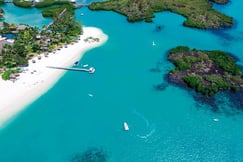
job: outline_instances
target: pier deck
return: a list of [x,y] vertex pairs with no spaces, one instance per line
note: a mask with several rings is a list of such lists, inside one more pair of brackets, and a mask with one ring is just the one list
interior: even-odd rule
[[46,66],[47,68],[58,69],[65,70],[76,71],[80,71],[92,73],[95,71],[93,69],[95,68],[92,68],[92,67],[88,69],[86,68],[70,68],[60,67],[50,66]]

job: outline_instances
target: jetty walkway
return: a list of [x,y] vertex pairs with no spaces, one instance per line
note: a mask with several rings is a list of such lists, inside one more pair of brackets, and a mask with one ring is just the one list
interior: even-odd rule
[[85,68],[70,68],[60,67],[50,66],[46,66],[47,68],[58,69],[64,70],[77,71],[81,71],[90,73],[94,73],[95,69],[93,67],[87,68],[89,69]]

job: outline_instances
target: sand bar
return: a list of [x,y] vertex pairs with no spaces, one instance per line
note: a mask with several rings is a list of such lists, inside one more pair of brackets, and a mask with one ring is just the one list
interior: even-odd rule
[[[68,45],[55,52],[48,53],[48,57],[45,57],[43,53],[40,60],[36,57],[31,60],[29,61],[29,65],[24,72],[20,73],[20,75],[16,81],[4,81],[0,78],[0,129],[8,121],[12,119],[22,110],[46,92],[62,77],[66,70],[60,70],[47,68],[46,66],[71,67],[75,61],[80,60],[83,55],[86,51],[99,46],[103,44],[108,40],[108,36],[103,33],[100,29],[92,27],[83,27],[83,35],[80,36],[80,40],[72,45]],[[98,42],[91,39],[87,40],[88,37],[99,38]],[[32,60],[37,61],[32,64]]]

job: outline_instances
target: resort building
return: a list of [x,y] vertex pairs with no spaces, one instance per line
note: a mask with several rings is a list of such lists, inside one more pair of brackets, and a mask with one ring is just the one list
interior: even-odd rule
[[12,44],[14,43],[5,39],[7,38],[5,38],[1,36],[0,37],[0,49],[2,49],[5,44],[13,45]]

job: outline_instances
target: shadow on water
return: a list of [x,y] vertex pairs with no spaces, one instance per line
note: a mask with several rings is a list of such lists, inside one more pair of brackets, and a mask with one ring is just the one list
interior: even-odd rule
[[133,113],[138,119],[139,120],[143,121],[141,122],[142,124],[140,125],[144,128],[143,129],[137,130],[136,133],[136,137],[137,137],[146,141],[150,140],[149,139],[149,137],[150,137],[155,133],[156,129],[154,124],[152,123],[150,123],[150,122],[143,114],[139,112],[135,109],[134,108]]
[[167,82],[166,83],[162,82],[163,83],[160,83],[156,85],[153,86],[153,88],[157,91],[163,91],[169,86]]
[[156,25],[155,29],[152,31],[157,32],[159,32],[164,29],[164,26],[162,25]]
[[95,147],[92,147],[81,153],[77,153],[71,158],[70,162],[107,162],[108,158],[107,154],[103,149]]
[[150,70],[149,71],[154,73],[158,73],[162,74],[163,79],[164,77],[163,82],[153,85],[154,90],[159,91],[163,91],[169,86],[168,79],[168,74],[172,68],[172,64],[170,63],[164,63],[162,60],[161,58],[160,60],[156,62],[155,67],[150,68]]
[[211,110],[212,112],[217,113],[223,114],[227,116],[231,116],[241,114],[243,113],[243,91],[231,92],[233,91],[228,91],[224,92],[220,92],[211,97],[200,95],[202,94],[194,93],[193,97],[197,104],[196,107],[200,109],[205,108],[207,108]]
[[213,32],[211,33],[225,40],[230,41],[234,41],[236,38],[232,35],[223,30],[214,30],[210,31]]
[[230,33],[229,30],[223,29],[225,30],[213,30],[210,32],[220,38],[223,46],[228,46],[234,42],[238,42],[243,41],[243,33],[241,32]]

